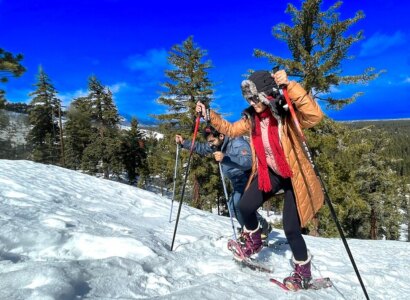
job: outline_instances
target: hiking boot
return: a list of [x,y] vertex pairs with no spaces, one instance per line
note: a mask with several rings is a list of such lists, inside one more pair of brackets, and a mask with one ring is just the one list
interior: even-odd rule
[[248,231],[244,225],[244,229],[240,237],[239,236],[239,241],[241,245],[241,250],[243,254],[245,257],[249,257],[254,254],[259,252],[262,248],[261,230],[259,226],[253,231]]
[[294,290],[303,289],[307,289],[312,278],[311,271],[311,261],[312,257],[308,251],[308,259],[305,261],[296,261],[294,257],[292,259],[294,266],[294,270],[291,275],[292,276],[287,277],[284,279],[284,283],[289,289]]

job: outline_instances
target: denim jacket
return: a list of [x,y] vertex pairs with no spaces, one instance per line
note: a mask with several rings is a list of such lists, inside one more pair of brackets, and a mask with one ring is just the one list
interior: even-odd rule
[[[225,177],[229,178],[235,192],[242,194],[246,186],[250,173],[252,165],[252,158],[251,149],[249,143],[242,137],[230,138],[225,136],[225,138],[220,150],[224,155],[222,162],[221,160],[222,171]],[[200,155],[205,156],[214,152],[211,146],[207,143],[203,143],[195,142],[193,151]],[[185,140],[181,148],[190,149],[191,145],[191,141]]]

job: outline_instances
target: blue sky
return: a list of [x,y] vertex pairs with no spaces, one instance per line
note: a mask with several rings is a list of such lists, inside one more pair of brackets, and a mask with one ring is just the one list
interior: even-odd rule
[[[242,76],[249,69],[271,69],[271,65],[264,59],[253,57],[253,49],[258,48],[279,56],[288,57],[289,53],[285,44],[272,36],[272,27],[281,22],[290,23],[290,16],[284,13],[288,1],[300,8],[301,0],[287,0],[237,1],[229,0],[191,1],[71,0],[40,0],[32,1],[0,0],[0,26],[3,30],[0,40],[0,48],[24,55],[23,64],[28,70],[21,78],[12,78],[0,87],[5,90],[7,99],[12,102],[29,101],[29,94],[33,89],[40,64],[53,82],[66,106],[73,98],[87,94],[87,77],[94,75],[114,92],[115,101],[121,114],[136,116],[141,123],[150,122],[149,114],[157,114],[165,111],[165,107],[155,103],[161,89],[160,84],[165,81],[164,72],[167,68],[167,53],[173,45],[180,44],[192,35],[196,43],[209,54],[205,57],[212,61],[213,67],[209,72],[210,79],[216,83],[213,106],[228,114],[228,120],[235,121],[246,106],[239,89]],[[327,114],[336,120],[410,118],[410,50],[408,4],[402,1],[399,6],[391,1],[363,0],[345,2],[339,11],[342,19],[353,17],[356,11],[362,10],[367,17],[352,27],[352,31],[364,30],[365,39],[351,48],[350,54],[357,57],[342,64],[343,72],[347,75],[359,74],[368,66],[388,71],[367,85],[339,87],[333,91],[336,98],[358,91],[366,92],[356,102],[339,111],[326,110]],[[323,9],[336,2],[324,0]]]

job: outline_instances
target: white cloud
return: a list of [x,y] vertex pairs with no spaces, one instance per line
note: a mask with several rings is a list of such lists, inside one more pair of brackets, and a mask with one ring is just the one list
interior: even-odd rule
[[128,87],[128,84],[125,82],[118,82],[120,83],[116,83],[112,85],[108,86],[109,90],[114,94],[120,92],[120,90],[124,89]]
[[406,36],[402,32],[398,31],[392,35],[388,35],[379,33],[376,33],[368,39],[362,44],[361,50],[359,54],[360,57],[369,56],[374,56],[380,54],[393,47],[404,44],[406,40]]
[[168,54],[165,49],[150,49],[144,54],[137,54],[129,57],[126,61],[126,65],[132,70],[136,70],[143,71],[149,74],[152,74],[163,70],[167,65],[167,58]]
[[88,95],[88,90],[80,89],[79,90],[59,93],[57,96],[62,102],[63,107],[64,106],[68,106],[71,103],[73,99],[81,97],[84,97]]

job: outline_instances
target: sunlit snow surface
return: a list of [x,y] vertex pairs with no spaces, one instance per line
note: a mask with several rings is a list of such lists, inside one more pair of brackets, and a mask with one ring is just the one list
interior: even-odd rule
[[[178,203],[174,204],[172,223],[169,223],[170,199],[130,186],[86,175],[62,168],[25,161],[0,160],[0,299],[222,299],[365,299],[363,292],[342,242],[338,239],[306,237],[306,241],[313,256],[313,277],[330,276],[335,287],[318,291],[285,292],[269,282],[270,275],[281,279],[291,272],[291,252],[281,230],[274,230],[269,237],[269,241],[273,246],[262,251],[259,258],[275,268],[271,275],[243,268],[233,261],[231,253],[226,248],[227,240],[232,236],[232,228],[228,218],[183,206],[174,248],[170,251]],[[410,299],[410,287],[408,276],[410,261],[410,243],[395,241],[379,241],[347,240],[371,299]]]

